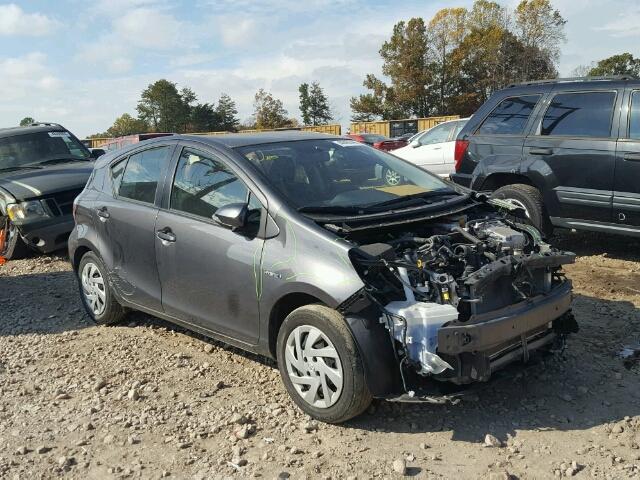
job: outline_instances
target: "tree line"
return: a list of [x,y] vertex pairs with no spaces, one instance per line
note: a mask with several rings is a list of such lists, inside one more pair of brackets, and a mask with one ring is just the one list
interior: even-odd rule
[[352,120],[359,121],[452,114],[470,115],[496,90],[518,81],[556,77],[561,43],[565,40],[564,29],[565,21],[549,0],[522,0],[512,12],[495,1],[476,0],[471,8],[443,8],[427,23],[422,17],[396,23],[390,39],[384,42],[379,52],[383,61],[382,73],[389,81],[382,80],[373,74],[366,75],[363,85],[369,92],[351,99]]
[[[116,137],[139,133],[156,132],[164,132],[187,133],[221,131],[233,132],[243,129],[263,129],[296,127],[300,125],[297,119],[290,116],[284,107],[283,102],[264,89],[259,89],[254,96],[254,112],[251,118],[240,123],[236,104],[229,95],[222,93],[216,103],[200,103],[195,92],[188,87],[178,88],[177,84],[164,78],[151,84],[143,90],[137,105],[137,117],[126,112],[116,119],[111,127],[104,132],[91,135],[91,137]],[[305,125],[317,125],[326,124],[333,119],[327,96],[317,81],[310,84],[304,83],[299,86],[301,116]],[[30,117],[22,120],[34,122]]]

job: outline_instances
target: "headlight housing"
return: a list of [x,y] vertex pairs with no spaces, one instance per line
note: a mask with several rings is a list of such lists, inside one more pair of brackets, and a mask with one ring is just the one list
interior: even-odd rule
[[11,204],[7,205],[7,213],[10,220],[14,223],[19,224],[41,219],[49,218],[50,216],[42,203],[38,200],[33,200],[24,202]]

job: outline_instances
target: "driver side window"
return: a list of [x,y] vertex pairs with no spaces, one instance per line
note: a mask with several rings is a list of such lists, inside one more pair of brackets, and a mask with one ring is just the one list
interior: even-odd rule
[[442,143],[447,141],[454,125],[453,123],[448,123],[439,125],[433,128],[422,136],[419,141],[421,146]]
[[245,184],[220,160],[188,148],[184,148],[180,157],[176,171],[172,188],[170,202],[171,209],[210,219],[220,207],[235,203],[244,203],[248,201],[249,191]]

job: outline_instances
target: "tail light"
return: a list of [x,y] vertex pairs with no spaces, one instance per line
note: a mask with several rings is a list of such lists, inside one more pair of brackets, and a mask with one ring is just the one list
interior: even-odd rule
[[374,142],[372,146],[377,149],[381,150],[383,146],[383,142]]
[[454,155],[454,162],[455,172],[459,172],[462,162],[462,160],[468,148],[469,144],[469,140],[456,140],[455,144]]

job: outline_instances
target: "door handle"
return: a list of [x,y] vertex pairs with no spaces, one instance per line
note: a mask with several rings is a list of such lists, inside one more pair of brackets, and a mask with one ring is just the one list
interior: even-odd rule
[[640,153],[625,153],[624,158],[624,160],[631,161],[640,161]]
[[433,147],[433,150],[441,150],[442,147]]
[[529,153],[532,155],[552,155],[554,151],[550,148],[530,148]]
[[110,218],[110,214],[108,211],[107,207],[104,206],[97,209],[96,208],[96,213],[100,220],[104,222],[105,221]]
[[172,243],[176,241],[176,237],[174,233],[173,233],[169,227],[163,229],[156,232],[156,236],[161,240],[164,242],[167,242]]

